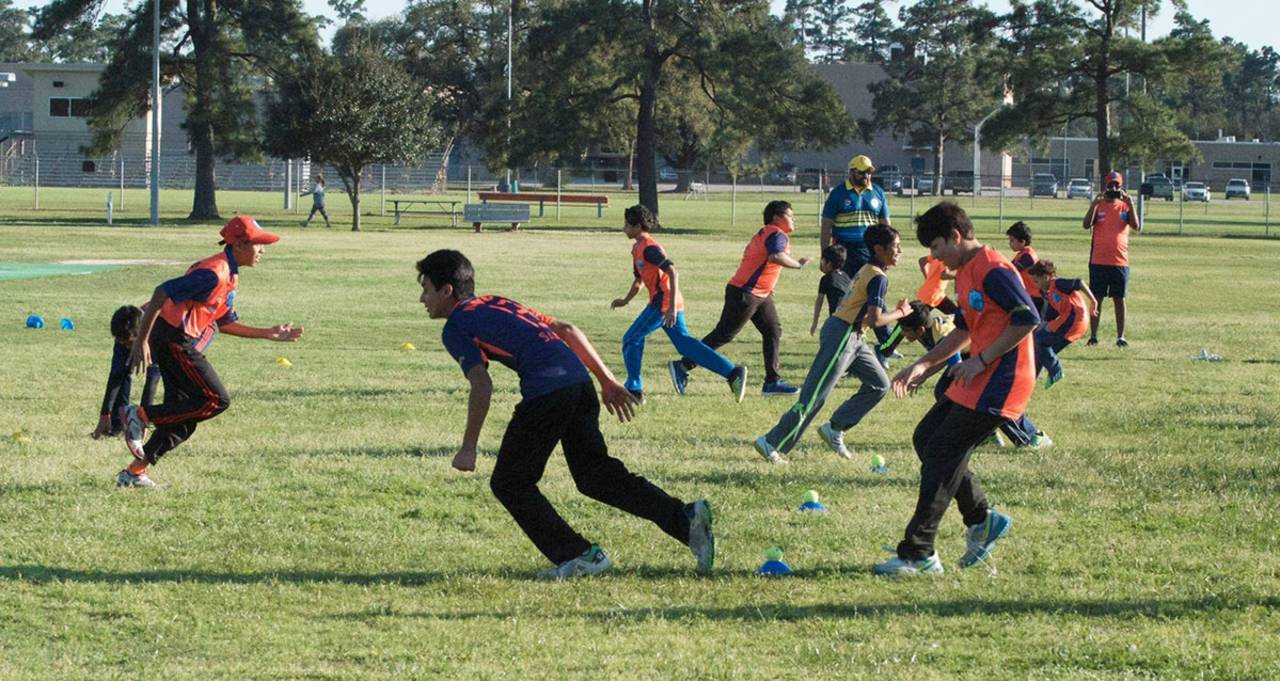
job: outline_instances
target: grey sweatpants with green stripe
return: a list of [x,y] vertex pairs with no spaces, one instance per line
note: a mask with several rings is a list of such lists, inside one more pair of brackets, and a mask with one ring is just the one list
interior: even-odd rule
[[847,374],[862,380],[861,388],[835,410],[829,421],[835,429],[842,431],[852,428],[883,399],[890,385],[888,377],[871,348],[854,332],[849,324],[833,316],[824,323],[819,336],[819,349],[799,394],[798,402],[789,409],[766,435],[767,441],[783,454],[790,451],[819,412],[840,378]]

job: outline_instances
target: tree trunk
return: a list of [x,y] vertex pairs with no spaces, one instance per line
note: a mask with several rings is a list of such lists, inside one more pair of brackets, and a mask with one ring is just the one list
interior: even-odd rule
[[644,60],[645,64],[640,87],[636,142],[639,170],[639,204],[649,207],[657,216],[659,207],[658,202],[656,158],[657,147],[656,112],[657,89],[662,62],[658,49],[655,24],[652,12],[654,0],[642,0],[642,20],[645,33]]
[[1114,24],[1109,5],[1102,18],[1104,29],[1093,77],[1095,94],[1095,117],[1097,141],[1098,163],[1097,169],[1100,176],[1105,176],[1112,168],[1112,146],[1110,140],[1110,95],[1108,91],[1109,79],[1110,48],[1114,34]]
[[349,197],[353,209],[352,226],[352,231],[355,232],[361,231],[361,190],[362,168],[356,170],[353,174],[352,180],[350,184]]
[[189,135],[195,154],[196,170],[192,209],[187,219],[194,220],[213,220],[220,219],[216,201],[215,161],[211,106],[217,67],[216,27],[216,0],[188,0],[188,17],[196,65],[196,78],[192,109],[188,117]]
[[933,194],[939,196],[943,195],[945,150],[945,144],[946,138],[945,133],[940,130],[936,142],[936,164],[935,175],[933,185]]
[[623,182],[623,191],[634,191],[634,185],[632,180],[635,170],[634,166],[635,158],[635,140],[633,136],[628,142],[628,155],[626,175]]

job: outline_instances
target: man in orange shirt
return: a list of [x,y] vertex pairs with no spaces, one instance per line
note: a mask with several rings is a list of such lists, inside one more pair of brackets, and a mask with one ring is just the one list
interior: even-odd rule
[[[164,282],[155,289],[141,321],[128,361],[130,371],[137,372],[154,362],[159,367],[164,386],[164,401],[144,408],[127,404],[122,415],[126,444],[135,460],[117,475],[118,487],[155,487],[147,474],[148,466],[189,438],[200,422],[215,417],[229,407],[231,397],[202,351],[201,338],[215,323],[222,334],[284,342],[297,341],[304,329],[287,323],[270,327],[252,327],[239,323],[234,307],[239,268],[257,266],[267,245],[277,242],[280,236],[263,231],[251,216],[236,216],[220,232],[225,249],[192,265],[183,276]],[[146,426],[156,427],[151,437],[143,444]]]
[[919,423],[913,434],[913,445],[922,465],[917,505],[893,559],[875,566],[874,574],[892,576],[943,573],[943,567],[934,547],[938,526],[952,499],[956,501],[968,529],[967,548],[959,563],[963,569],[984,561],[1012,524],[1012,518],[991,508],[968,465],[973,449],[1006,420],[1021,418],[1033,390],[1036,377],[1032,333],[1040,320],[1014,266],[998,251],[977,242],[969,216],[954,202],[942,202],[916,218],[918,241],[956,274],[956,292],[961,311],[955,318],[956,328],[920,359],[894,376],[891,388],[899,398],[915,390],[934,368],[968,346],[970,356],[948,370],[954,381]]
[[[1123,176],[1114,170],[1105,177],[1105,192],[1094,199],[1083,220],[1083,229],[1092,231],[1091,254],[1089,264],[1089,287],[1098,301],[1109,296],[1114,302],[1117,327],[1117,347],[1126,347],[1128,343],[1125,337],[1126,307],[1125,300],[1129,275],[1128,242],[1130,229],[1141,233],[1141,226],[1131,198],[1123,189]],[[1090,318],[1090,337],[1086,345],[1096,345],[1100,314]]]

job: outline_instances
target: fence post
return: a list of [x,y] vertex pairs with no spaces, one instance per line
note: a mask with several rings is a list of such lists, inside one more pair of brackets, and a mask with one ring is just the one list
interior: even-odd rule
[[386,183],[385,164],[380,164],[381,174],[380,216],[385,216],[385,197]]
[[[303,160],[299,158],[295,175],[296,185],[296,195],[300,196],[302,192],[303,182],[303,177],[304,173],[302,172],[303,164]],[[293,205],[295,214],[299,214],[300,210],[301,200],[294,200]]]
[[1270,189],[1269,185],[1265,188],[1264,201],[1264,213],[1265,235],[1269,238],[1269,205]]
[[113,193],[109,191],[107,199],[107,223],[110,227],[113,223]]
[[1184,197],[1180,196],[1178,197],[1179,213],[1179,227],[1178,234],[1182,236],[1184,228],[1184,212],[1185,202]]
[[1005,187],[1003,183],[1003,175],[1000,180],[999,207],[999,219],[997,229],[1005,224],[1004,213]]
[[292,199],[293,195],[292,188],[292,180],[293,172],[292,159],[284,159],[283,198],[283,208],[286,212],[292,208]]
[[34,159],[34,174],[33,178],[34,194],[34,209],[39,210],[39,159],[37,155]]
[[561,218],[561,204],[562,182],[562,170],[557,168],[556,195],[556,219],[558,222]]
[[916,213],[914,206],[915,198],[917,193],[917,189],[916,187],[917,183],[915,178],[913,176],[912,183],[912,190],[910,194],[909,203],[909,214],[915,217]]
[[731,226],[736,226],[736,192],[737,184],[736,179],[737,177],[735,172],[731,176]]
[[[821,175],[816,182],[817,188],[815,192],[817,197],[818,219],[819,226],[821,225],[822,213],[824,206],[824,197],[822,189],[822,179]],[[820,244],[820,247],[825,247],[827,244]]]
[[120,187],[121,199],[119,203],[119,207],[122,212],[125,208],[125,175],[124,177],[125,166],[123,154],[120,159],[119,167],[120,171]]
[[472,197],[471,199],[472,189],[472,166],[468,165],[467,168],[466,203],[472,203]]

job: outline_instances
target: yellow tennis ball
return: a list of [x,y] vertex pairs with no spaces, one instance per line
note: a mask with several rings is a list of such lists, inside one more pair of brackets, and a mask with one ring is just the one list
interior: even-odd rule
[[778,561],[782,560],[783,554],[783,550],[777,546],[773,546],[765,551],[765,558],[769,561]]
[[881,454],[876,454],[872,456],[871,463],[873,467],[880,468],[885,467],[886,463],[884,458]]
[[803,501],[806,503],[817,503],[819,500],[819,494],[813,489],[805,491]]

